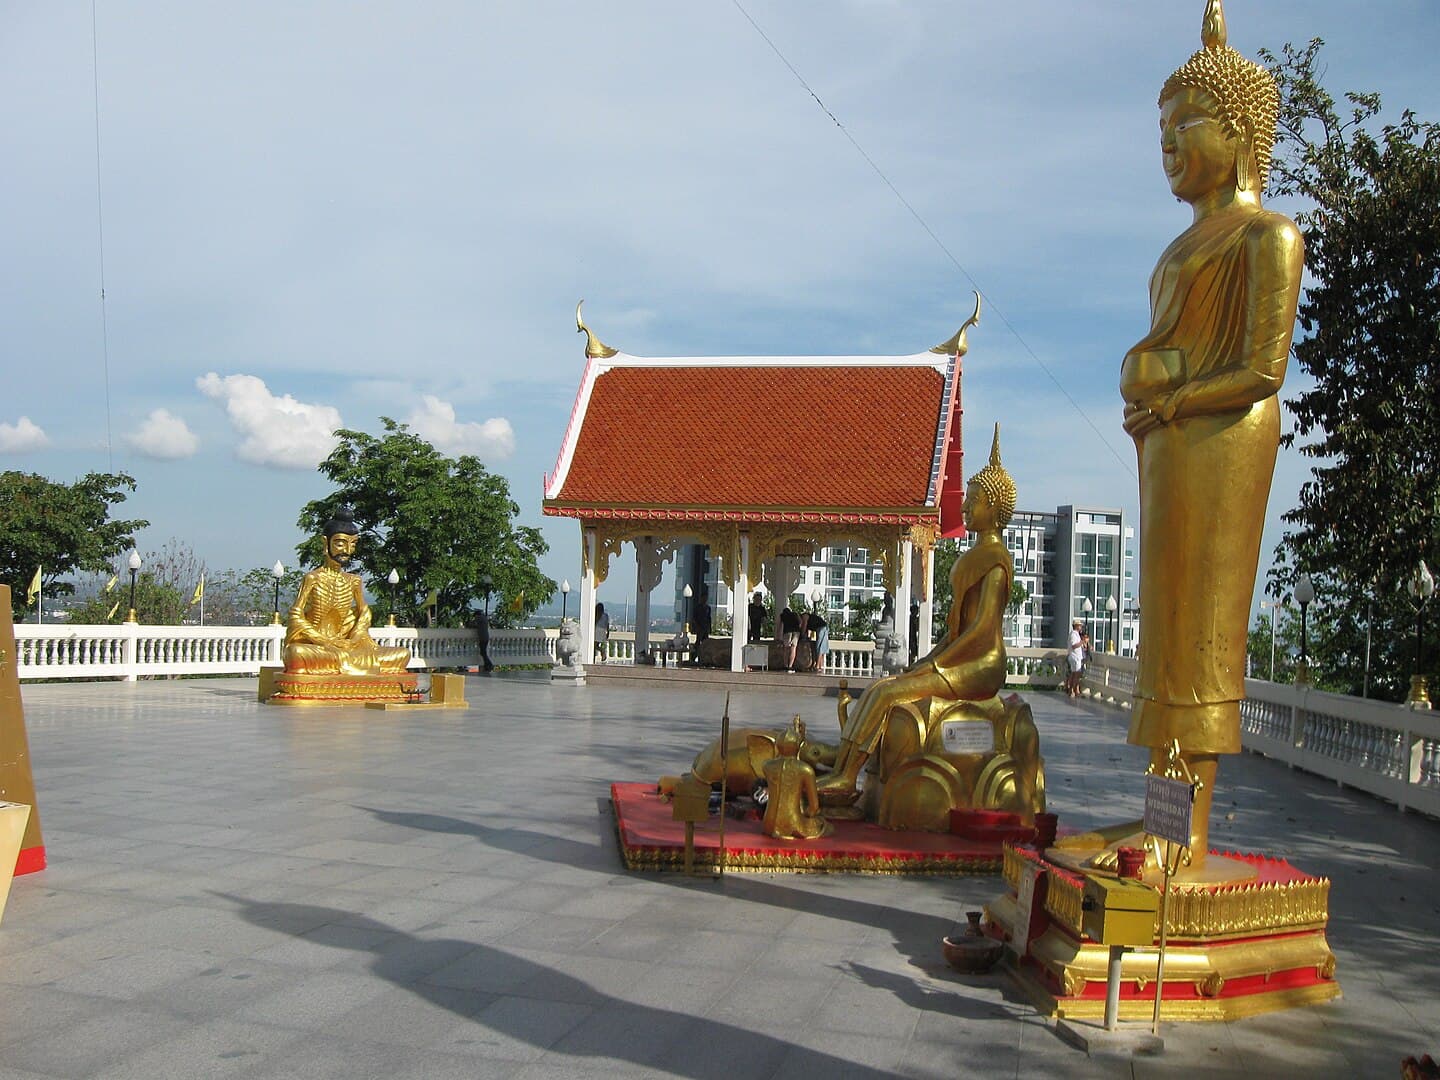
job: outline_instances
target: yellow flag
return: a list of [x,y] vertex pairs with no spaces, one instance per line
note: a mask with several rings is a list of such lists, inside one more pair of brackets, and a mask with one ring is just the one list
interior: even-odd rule
[[202,574],[192,596],[190,603],[191,607],[203,600],[205,583],[204,575]]
[[523,611],[524,601],[524,591],[522,590],[510,604],[510,612],[518,614]]
[[34,575],[26,594],[26,604],[34,602],[41,592],[42,568],[38,565]]
[[118,599],[108,611],[106,617],[105,616],[107,622],[114,617],[120,605],[120,601]]
[[104,587],[103,591],[106,593],[110,593],[115,587],[117,583],[117,575],[112,575]]

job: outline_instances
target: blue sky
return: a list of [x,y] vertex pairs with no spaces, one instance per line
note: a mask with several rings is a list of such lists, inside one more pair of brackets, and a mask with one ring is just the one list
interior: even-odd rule
[[[1118,361],[1147,328],[1146,279],[1161,248],[1189,222],[1160,173],[1155,98],[1163,79],[1199,45],[1200,0],[1020,0],[1014,4],[849,2],[575,3],[115,3],[89,2],[5,3],[0,41],[0,274],[0,464],[69,481],[89,470],[128,470],[140,483],[125,512],[152,520],[141,549],[180,538],[214,569],[292,562],[300,505],[327,490],[314,468],[335,422],[376,432],[380,414],[411,421],[444,448],[474,452],[509,480],[524,521],[545,527],[550,575],[578,580],[577,526],[539,515],[542,475],[553,466],[583,364],[574,303],[606,342],[638,355],[914,353],[948,337],[968,313],[972,287],[988,300],[964,370],[965,439],[973,454],[997,418],[1024,508],[1081,502],[1137,507],[1132,448],[1120,428]],[[1403,106],[1439,118],[1440,7],[1431,0],[1228,0],[1231,43],[1244,52],[1324,37],[1328,88],[1380,91],[1392,116]],[[949,251],[942,250],[757,33],[748,12]],[[1295,454],[1282,459],[1272,496],[1265,559],[1306,470]],[[109,381],[99,297],[102,205]]]

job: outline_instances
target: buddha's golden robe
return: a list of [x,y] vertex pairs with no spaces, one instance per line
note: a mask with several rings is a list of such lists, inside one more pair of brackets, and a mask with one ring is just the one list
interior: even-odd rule
[[1292,337],[1303,265],[1303,245],[1297,229],[1286,217],[1252,206],[1240,206],[1205,217],[1179,236],[1161,256],[1150,282],[1152,329],[1126,356],[1121,375],[1121,395],[1131,404],[1148,405],[1157,393],[1175,391],[1173,419],[1136,438],[1140,478],[1141,550],[1141,641],[1129,742],[1156,748],[1178,738],[1182,750],[1194,753],[1240,752],[1240,715],[1250,606],[1269,491],[1278,448],[1280,390]]
[[307,573],[288,616],[284,648],[284,666],[287,673],[362,675],[404,671],[409,661],[409,651],[401,648],[380,648],[370,635],[371,612],[364,600],[360,577],[328,566]]

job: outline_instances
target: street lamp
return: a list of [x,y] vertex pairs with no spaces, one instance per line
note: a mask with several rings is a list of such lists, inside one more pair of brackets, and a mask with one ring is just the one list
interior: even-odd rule
[[1276,612],[1277,608],[1288,603],[1283,599],[1271,601],[1261,600],[1260,605],[1262,611],[1269,608],[1270,614],[1271,647],[1270,654],[1270,664],[1269,681],[1273,682],[1275,673]]
[[1307,612],[1309,604],[1315,600],[1315,592],[1312,580],[1308,574],[1301,574],[1294,589],[1294,595],[1301,608],[1301,657],[1295,676],[1295,683],[1309,683],[1310,679],[1308,668],[1308,633]]
[[1422,559],[1414,572],[1406,582],[1406,587],[1411,597],[1416,614],[1416,640],[1415,671],[1411,678],[1411,688],[1405,704],[1410,708],[1427,710],[1431,709],[1426,676],[1422,673],[1423,616],[1424,606],[1435,590],[1435,580]]
[[400,580],[397,569],[392,568],[387,577],[387,581],[389,586],[390,612],[387,625],[390,627],[396,627],[395,611],[396,599],[396,587]]
[[493,587],[493,578],[488,572],[481,577],[481,583],[484,595],[484,610],[488,622],[489,616],[489,607],[491,594]]
[[692,587],[687,583],[683,589],[684,604],[683,607],[683,614],[684,632],[688,635],[691,611],[691,603],[693,595]]
[[568,596],[571,590],[571,585],[567,578],[562,583],[561,587],[562,595],[562,625],[568,615]]
[[280,587],[284,576],[285,570],[282,562],[277,560],[271,571],[274,581],[274,595],[272,625],[278,625],[282,623],[278,609]]
[[[1118,606],[1115,596],[1112,594],[1107,598],[1105,607],[1107,612],[1106,625],[1107,638],[1113,629],[1113,624]],[[1113,654],[1117,651],[1114,639],[1109,639],[1110,647],[1108,651]]]
[[135,605],[136,599],[136,585],[138,573],[142,565],[142,561],[138,551],[132,547],[128,557],[127,563],[130,575],[130,596],[129,611],[126,622],[134,624],[138,622]]
[[[1137,623],[1139,611],[1133,598],[1127,598],[1125,614],[1128,618],[1128,623],[1135,643],[1129,656],[1136,656],[1138,652],[1138,632]],[[1122,634],[1126,622],[1122,621]]]

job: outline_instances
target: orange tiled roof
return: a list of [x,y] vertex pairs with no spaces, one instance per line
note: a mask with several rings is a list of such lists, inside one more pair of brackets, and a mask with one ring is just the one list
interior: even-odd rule
[[676,360],[663,366],[624,365],[602,368],[572,421],[573,450],[557,491],[552,477],[545,513],[576,515],[588,510],[661,508],[707,510],[921,510],[925,508],[944,398],[945,376],[932,365],[875,363],[779,365],[733,363],[687,366]]

